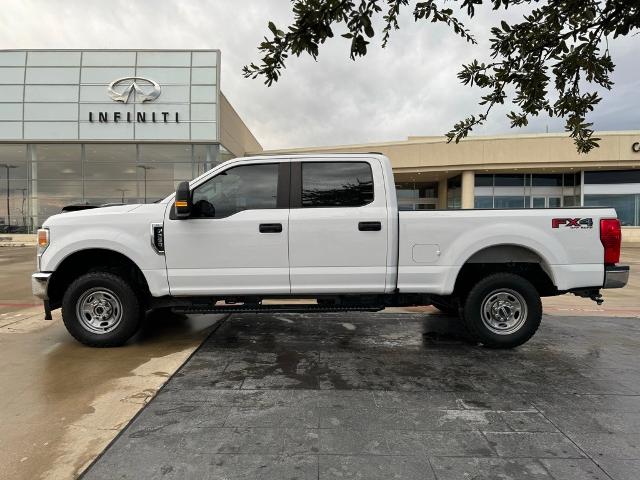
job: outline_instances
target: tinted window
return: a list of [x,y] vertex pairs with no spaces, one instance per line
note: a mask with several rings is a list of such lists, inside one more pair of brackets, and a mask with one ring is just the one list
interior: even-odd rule
[[577,196],[564,196],[564,205],[565,207],[569,207],[580,206],[580,198]]
[[448,179],[447,182],[448,189],[452,189],[461,188],[462,180],[460,179],[462,179],[461,175],[459,175]]
[[533,186],[562,186],[562,174],[533,174],[533,178],[532,182]]
[[495,186],[524,186],[524,175],[520,174],[495,174]]
[[217,175],[195,189],[193,193],[194,216],[202,218],[224,218],[244,210],[255,209],[271,209],[276,208],[277,200],[278,164],[261,164],[233,167]]
[[496,196],[494,199],[494,207],[498,209],[525,208],[525,197],[521,196]]
[[493,175],[491,174],[476,174],[475,177],[475,186],[493,186]]
[[302,164],[302,207],[356,207],[365,205],[372,202],[374,197],[372,172],[369,164],[364,162],[307,162]]
[[610,171],[585,171],[585,184],[610,184],[633,183],[640,183],[640,170],[614,170]]
[[[564,174],[564,186],[567,187],[574,186],[577,184],[579,184],[579,175],[578,175],[571,173],[569,174]],[[576,177],[577,177],[578,182],[576,182]]]
[[488,209],[493,208],[493,197],[489,196],[475,196],[474,205],[475,208],[480,209]]
[[631,194],[627,195],[584,195],[584,206],[605,207],[610,207],[615,208],[617,215],[623,226],[629,226],[638,225],[638,212],[636,210],[636,195]]

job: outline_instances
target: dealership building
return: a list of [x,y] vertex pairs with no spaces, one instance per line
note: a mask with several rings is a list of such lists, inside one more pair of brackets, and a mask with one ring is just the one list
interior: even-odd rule
[[[32,232],[49,216],[74,203],[129,203],[154,201],[169,194],[180,181],[193,178],[225,160],[242,155],[266,153],[220,90],[221,56],[218,50],[171,51],[149,50],[0,50],[0,232]],[[566,134],[542,134],[468,138],[457,144],[447,144],[442,137],[410,137],[404,141],[357,145],[299,148],[277,152],[382,152],[391,159],[396,179],[400,209],[413,210],[444,208],[539,208],[583,206],[615,206],[629,236],[640,223],[640,131],[598,132],[601,147],[586,155],[578,154],[572,141]]]
[[64,50],[29,50],[25,51],[0,51],[0,230],[21,231],[31,232],[49,216],[59,212],[64,205],[76,203],[109,203],[154,201],[169,194],[178,182],[194,177],[227,159],[262,148],[220,91],[220,52],[215,50],[182,51]]

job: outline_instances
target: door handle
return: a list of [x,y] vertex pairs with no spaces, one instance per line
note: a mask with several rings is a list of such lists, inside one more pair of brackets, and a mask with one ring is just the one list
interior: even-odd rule
[[260,224],[259,227],[259,232],[262,233],[281,233],[282,231],[282,224],[278,223],[266,223],[264,224]]
[[358,225],[358,230],[361,231],[380,231],[381,229],[381,222],[379,221],[368,221],[366,222],[359,222]]

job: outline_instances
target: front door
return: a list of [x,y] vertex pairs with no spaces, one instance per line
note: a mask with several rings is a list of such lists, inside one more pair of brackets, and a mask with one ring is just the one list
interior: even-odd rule
[[288,199],[289,163],[255,163],[230,167],[195,187],[192,192],[193,214],[189,219],[172,219],[169,211],[165,220],[165,255],[171,295],[219,295],[290,294],[288,247],[289,218]]
[[382,168],[377,161],[309,161],[291,163],[291,204],[289,230],[289,243],[291,290],[293,294],[318,293],[383,293],[385,288],[388,230],[386,198],[383,183],[373,181],[375,171],[375,178],[382,179]]

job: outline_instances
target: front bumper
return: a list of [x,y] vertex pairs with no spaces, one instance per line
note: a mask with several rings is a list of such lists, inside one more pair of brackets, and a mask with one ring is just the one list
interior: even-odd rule
[[32,288],[33,295],[43,300],[48,300],[48,287],[50,278],[53,273],[47,273],[39,272],[33,274],[31,278]]
[[620,288],[624,287],[628,283],[629,271],[629,266],[625,265],[606,265],[605,268],[605,272],[603,288],[607,289],[616,288]]

